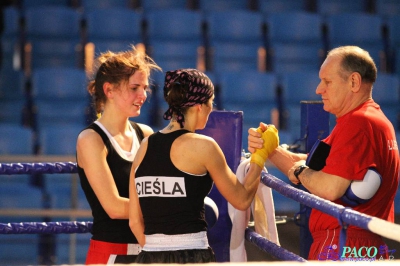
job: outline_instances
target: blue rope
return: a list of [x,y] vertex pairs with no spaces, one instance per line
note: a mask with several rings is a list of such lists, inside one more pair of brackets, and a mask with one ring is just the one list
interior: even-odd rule
[[93,223],[91,222],[31,222],[23,222],[19,223],[9,223],[5,224],[0,222],[0,234],[64,234],[83,233],[87,233],[91,232],[92,227]]
[[256,246],[263,251],[268,252],[266,253],[271,254],[277,258],[281,260],[287,261],[291,261],[308,262],[305,259],[285,249],[263,237],[252,230],[248,228],[245,231],[245,238]]

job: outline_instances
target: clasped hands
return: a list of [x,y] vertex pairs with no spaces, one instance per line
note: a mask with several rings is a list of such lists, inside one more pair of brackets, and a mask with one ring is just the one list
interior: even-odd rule
[[255,163],[262,168],[264,168],[264,165],[270,154],[277,148],[279,144],[279,140],[278,131],[274,125],[267,125],[261,122],[260,125],[256,130],[253,128],[249,129],[249,135],[248,139],[249,143],[248,148],[251,153],[252,153],[250,161],[251,163]]

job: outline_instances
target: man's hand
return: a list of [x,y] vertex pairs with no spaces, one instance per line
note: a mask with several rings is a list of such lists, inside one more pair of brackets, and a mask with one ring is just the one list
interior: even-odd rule
[[289,170],[287,174],[288,177],[291,182],[296,185],[300,184],[300,182],[296,177],[294,174],[295,169],[301,165],[305,165],[306,161],[305,160],[301,160],[296,162],[295,163]]

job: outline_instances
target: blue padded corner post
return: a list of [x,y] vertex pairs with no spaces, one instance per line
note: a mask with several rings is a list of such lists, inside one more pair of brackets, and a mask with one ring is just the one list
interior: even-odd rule
[[[299,151],[305,153],[309,152],[317,140],[321,140],[325,138],[329,135],[329,113],[324,110],[322,101],[301,101],[301,141]],[[300,256],[304,258],[308,258],[309,251],[313,240],[308,227],[309,215],[311,212],[311,208],[301,204],[300,207],[300,246]]]
[[[241,153],[243,118],[243,112],[221,111],[213,111],[210,115],[205,129],[196,132],[202,134],[212,137],[220,146],[226,158],[227,163],[233,172],[235,172],[240,162],[241,157]],[[217,222],[213,227],[209,229],[208,234],[209,243],[215,253],[217,262],[230,262],[230,240],[232,225],[228,212],[228,205],[225,199],[214,186],[208,196],[215,202],[218,207],[219,213],[219,217]]]

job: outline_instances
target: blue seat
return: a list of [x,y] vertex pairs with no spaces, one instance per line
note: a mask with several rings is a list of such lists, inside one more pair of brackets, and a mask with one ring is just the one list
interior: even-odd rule
[[387,59],[390,68],[389,71],[395,73],[400,74],[400,53],[399,55],[400,47],[400,14],[395,14],[397,15],[393,15],[386,17],[385,22],[387,29],[388,34],[387,35],[387,44],[389,48]]
[[400,2],[396,0],[375,0],[375,10],[376,14],[380,15],[384,17],[387,17],[400,14]]
[[[162,119],[162,112],[164,112],[163,87],[163,81],[165,71],[182,68],[199,68],[198,64],[201,60],[199,59],[201,55],[200,51],[204,45],[202,38],[202,17],[199,11],[190,10],[182,8],[168,8],[166,9],[154,9],[147,12],[144,16],[145,21],[147,25],[146,38],[146,46],[147,52],[163,70],[164,72],[155,72],[156,80],[156,85],[161,86],[159,90],[155,90],[150,100],[150,107],[147,102],[145,108],[149,108],[152,122],[155,127],[160,127],[165,123]],[[144,112],[138,117],[132,119],[135,121],[140,121],[149,113]]]
[[135,45],[143,42],[142,37],[142,15],[134,10],[120,7],[115,7],[111,8],[90,10],[84,13],[84,18],[87,25],[86,37],[87,35],[87,42],[92,42],[95,46],[95,53],[98,54],[109,50],[114,52],[123,51],[130,49],[130,45],[134,44]]
[[200,10],[204,12],[217,11],[217,10],[221,11],[226,10],[233,10],[231,9],[240,10],[249,10],[250,6],[250,1],[246,0],[228,0],[230,1],[222,0],[198,0],[198,5]]
[[217,72],[228,71],[251,70],[259,70],[259,63],[263,63],[264,58],[259,57],[259,52],[264,48],[262,28],[263,22],[262,16],[260,13],[243,10],[226,10],[224,11],[216,11],[207,13],[205,18],[207,26],[207,36],[209,51],[207,58],[211,62],[206,70]]
[[80,7],[86,12],[90,10],[99,9],[120,8],[131,8],[131,1],[129,0],[100,0],[102,1],[96,0],[80,0]]
[[40,133],[41,153],[47,155],[67,155],[74,156],[76,152],[76,144],[77,138],[79,134],[85,127],[80,124],[67,124],[69,125],[57,127],[53,126],[42,126]]
[[316,0],[316,9],[317,13],[325,15],[344,13],[348,13],[350,12],[354,13],[361,12],[367,13],[368,9],[368,0],[350,0],[352,1],[344,0]]
[[271,123],[272,121],[272,113],[277,107],[276,102],[277,76],[272,73],[264,73],[256,71],[241,71],[240,73],[236,72],[223,72],[219,74],[219,83],[220,87],[219,96],[221,99],[222,108],[228,111],[243,111],[243,139],[242,143],[243,147],[247,147],[247,132],[249,127],[258,127],[260,122]]
[[[1,235],[0,253],[1,261],[3,265],[29,265],[33,264],[38,263],[38,255],[37,244],[39,239],[38,235],[34,234],[23,234],[19,235],[15,234],[8,235]],[[9,222],[22,222],[19,218],[18,221],[13,220]],[[16,250],[23,250],[23,252],[16,252]]]
[[282,13],[271,14],[266,16],[268,36],[268,42],[269,66],[272,71],[279,73],[290,71],[311,70],[318,71],[320,67],[325,50],[325,46],[323,40],[323,30],[322,32],[323,21],[321,15],[305,12],[280,12]]
[[90,102],[88,93],[86,89],[87,82],[85,70],[73,68],[41,68],[33,71],[32,76],[32,94],[34,103],[37,109],[37,128],[39,129],[47,125],[62,125],[75,124],[86,125],[88,121],[86,121],[86,113]]
[[203,45],[202,40],[202,18],[200,12],[181,8],[177,9],[153,10],[146,13],[145,20],[147,25],[146,38],[146,45],[149,53],[156,62],[174,62],[177,64],[181,64],[179,68],[183,68],[187,67],[196,68],[198,55],[198,49]]
[[145,13],[152,10],[159,9],[165,9],[184,8],[191,8],[191,2],[193,1],[187,0],[162,0],[164,1],[156,0],[144,0],[146,1],[141,1],[140,6]]
[[24,10],[26,42],[31,45],[30,60],[30,65],[32,69],[43,67],[82,67],[82,63],[83,53],[81,35],[81,14],[76,10],[70,7],[54,6],[42,6],[40,7],[28,8]]
[[23,71],[15,71],[11,69],[3,68],[5,69],[0,70],[0,122],[4,123],[4,122],[16,124],[21,125],[23,121],[24,108],[26,107],[27,100],[25,90],[25,77]]
[[7,154],[14,155],[27,155],[33,153],[33,133],[31,129],[24,127],[20,125],[7,123],[0,123],[0,130],[1,134],[0,143],[0,154],[7,155]]
[[308,9],[306,1],[302,0],[258,0],[257,3],[257,10],[262,13],[265,14],[271,14],[283,12],[287,12],[291,11],[293,12],[298,11],[302,12],[303,11],[307,11]]
[[20,34],[21,30],[20,25],[20,17],[21,19],[20,11],[16,8],[11,6],[2,9],[3,15],[3,30],[0,37],[1,47],[1,63],[0,70],[7,69],[5,70],[18,69],[22,66],[20,61],[21,55],[20,51],[22,43],[21,41]]
[[386,62],[384,44],[384,39],[382,33],[384,23],[382,17],[373,14],[353,13],[342,13],[340,14],[333,14],[328,16],[326,21],[327,25],[329,49],[344,45],[356,45],[368,51],[375,62],[380,71],[386,71]]
[[20,0],[22,9],[30,8],[34,7],[45,6],[61,6],[66,7],[71,6],[71,1],[69,0]]
[[300,102],[309,100],[313,101],[315,100],[320,101],[321,97],[316,94],[316,89],[320,81],[317,71],[295,71],[297,72],[282,73],[280,76],[280,83],[282,90],[284,108],[285,108],[288,113],[284,114],[287,118],[287,126],[286,130],[289,132],[292,137],[293,142],[300,137],[301,109]]
[[379,73],[377,77],[376,81],[373,87],[373,99],[378,103],[385,114],[392,123],[396,129],[400,129],[400,81],[399,76],[395,74],[383,73]]

